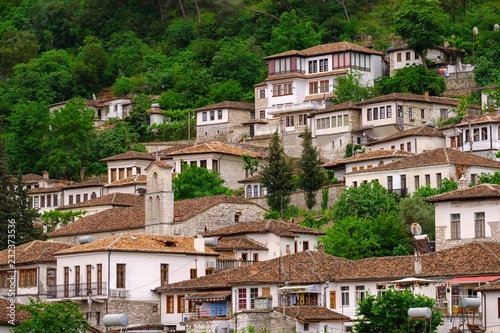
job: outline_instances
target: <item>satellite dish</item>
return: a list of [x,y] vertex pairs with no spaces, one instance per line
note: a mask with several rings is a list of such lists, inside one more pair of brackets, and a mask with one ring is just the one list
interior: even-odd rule
[[414,236],[417,236],[421,234],[422,233],[422,229],[420,225],[417,223],[413,223],[410,228],[411,232]]

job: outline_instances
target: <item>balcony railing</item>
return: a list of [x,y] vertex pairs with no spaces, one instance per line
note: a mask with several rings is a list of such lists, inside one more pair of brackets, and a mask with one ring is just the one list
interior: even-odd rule
[[238,260],[218,260],[217,259],[216,264],[215,272],[242,267],[253,265],[256,262],[247,260],[248,261]]
[[272,115],[278,115],[276,114],[291,112],[305,110],[315,110],[324,109],[326,105],[316,102],[318,101],[310,101],[308,102],[298,103],[278,105],[272,106],[268,108],[268,113]]
[[50,298],[63,298],[78,297],[99,296],[107,296],[107,290],[106,281],[101,283],[93,283],[89,284],[85,283],[75,284],[66,284],[54,286],[49,286],[47,292],[47,296]]

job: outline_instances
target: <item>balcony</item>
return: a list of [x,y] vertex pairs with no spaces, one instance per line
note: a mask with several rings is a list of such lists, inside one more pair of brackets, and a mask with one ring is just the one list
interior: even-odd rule
[[268,108],[268,114],[273,115],[280,115],[278,114],[300,111],[320,110],[325,108],[325,103],[319,103],[316,101],[310,101],[308,102],[278,105],[275,105]]
[[65,298],[78,297],[99,296],[107,296],[107,290],[106,281],[101,283],[93,283],[89,284],[85,283],[75,284],[66,284],[54,286],[49,286],[47,290],[47,294],[48,298]]
[[214,271],[217,272],[229,269],[232,269],[242,267],[250,266],[254,264],[256,262],[249,260],[245,260],[247,261],[241,260],[217,260],[216,263],[216,267]]

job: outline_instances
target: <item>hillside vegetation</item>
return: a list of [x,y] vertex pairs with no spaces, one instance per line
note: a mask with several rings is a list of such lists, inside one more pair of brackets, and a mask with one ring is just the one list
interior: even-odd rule
[[[145,96],[157,96],[161,107],[169,112],[169,117],[184,124],[165,131],[173,140],[184,136],[188,110],[226,100],[253,102],[253,85],[265,79],[267,69],[262,57],[292,49],[299,50],[319,44],[346,40],[384,51],[401,40],[395,32],[395,19],[404,4],[402,0],[382,1],[356,0],[110,0],[5,0],[0,3],[0,120],[4,128],[11,167],[22,172],[40,172],[56,164],[61,164],[55,172],[65,178],[79,178],[77,171],[68,172],[67,160],[75,156],[70,169],[79,171],[83,166],[90,173],[102,173],[99,151],[118,153],[132,148],[141,149],[136,143],[155,139],[154,135],[144,129],[144,108],[151,102]],[[438,40],[466,51],[464,62],[477,63],[476,79],[479,85],[495,84],[500,75],[500,31],[494,31],[494,25],[500,22],[500,2],[492,0],[407,0],[417,13],[425,5],[436,6],[439,16]],[[134,95],[143,96],[139,107],[124,126],[109,127],[117,133],[95,133],[82,140],[74,138],[68,143],[53,133],[54,123],[48,115],[48,105],[77,97],[89,98],[110,86],[113,96]],[[117,150],[103,148],[101,140],[94,139],[100,135],[108,140],[125,141],[126,145]],[[73,118],[61,116],[57,123],[67,122],[65,132],[77,128],[79,123]],[[473,36],[473,26],[478,28],[478,36]],[[32,154],[26,158],[27,148]],[[21,150],[24,156],[15,156]],[[59,142],[47,142],[58,138]]]

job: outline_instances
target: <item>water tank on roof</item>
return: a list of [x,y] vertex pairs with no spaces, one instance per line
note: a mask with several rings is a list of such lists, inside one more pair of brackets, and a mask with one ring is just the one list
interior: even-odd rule
[[79,237],[78,242],[83,245],[84,244],[90,243],[94,241],[94,238],[92,236],[88,235],[87,236],[83,236]]
[[108,327],[115,326],[127,326],[128,324],[128,315],[126,314],[108,314],[103,317],[103,322],[104,326]]

